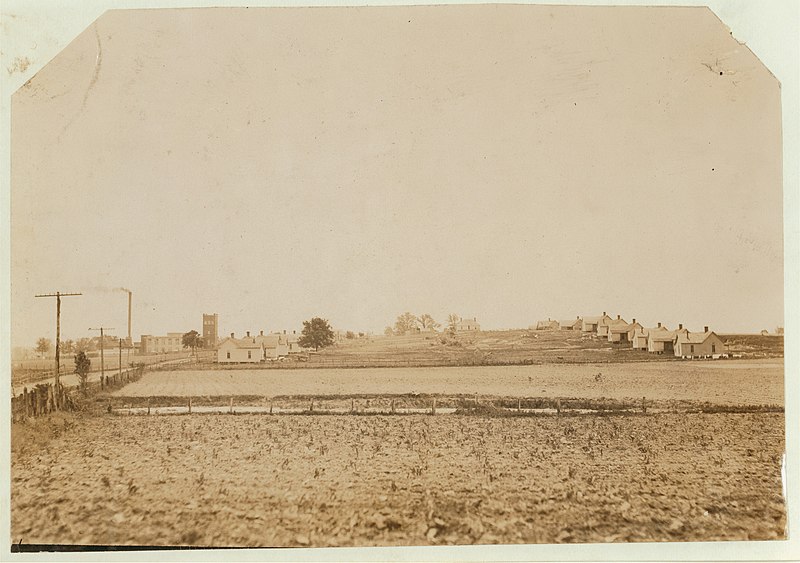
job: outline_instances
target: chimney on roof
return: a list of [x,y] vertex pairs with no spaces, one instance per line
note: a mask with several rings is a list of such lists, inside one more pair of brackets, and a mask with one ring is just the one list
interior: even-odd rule
[[679,329],[677,330],[681,330],[683,329],[683,325],[681,324],[679,324]]
[[231,332],[230,335],[231,338],[234,338],[234,332]]
[[603,316],[607,316],[605,315],[607,314],[605,310],[603,313]]
[[286,330],[284,328],[283,333],[284,334],[286,334]]
[[661,322],[658,322],[657,325],[658,328],[661,328],[662,325]]
[[293,330],[293,334],[296,334],[296,330]]
[[636,324],[636,319],[634,318],[633,317],[632,324]]
[[618,321],[620,319],[620,315],[618,313],[617,317]]
[[249,339],[250,336],[250,331],[247,331],[246,334]]
[[260,330],[260,336],[263,336],[263,330]]
[[705,333],[709,332],[709,327],[707,326],[704,327],[704,332],[707,332]]

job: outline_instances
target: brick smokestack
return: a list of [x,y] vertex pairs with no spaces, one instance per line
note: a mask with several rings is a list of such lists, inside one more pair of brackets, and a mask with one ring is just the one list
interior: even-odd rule
[[129,343],[132,343],[131,336],[132,328],[131,330],[132,324],[132,292],[128,290],[128,315],[127,334]]

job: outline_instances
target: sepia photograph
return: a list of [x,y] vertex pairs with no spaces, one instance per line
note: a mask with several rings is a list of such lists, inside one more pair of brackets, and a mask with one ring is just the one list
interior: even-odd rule
[[[790,546],[797,468],[795,439],[797,366],[796,332],[797,176],[797,133],[784,125],[796,122],[795,75],[784,77],[768,46],[760,53],[733,1],[706,5],[441,4],[437,5],[134,6],[98,1],[54,32],[60,10],[2,8],[2,34],[16,39],[2,53],[8,170],[3,196],[8,279],[2,333],[8,411],[3,483],[7,554],[118,552],[201,555],[235,547],[268,557],[487,560],[606,556],[628,546],[706,547],[708,558],[741,553],[787,556]],[[510,552],[431,551],[467,546],[509,548]]]

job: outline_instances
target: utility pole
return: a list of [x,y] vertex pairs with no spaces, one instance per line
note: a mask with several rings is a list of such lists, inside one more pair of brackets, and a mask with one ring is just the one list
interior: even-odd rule
[[104,330],[114,330],[114,327],[101,327],[97,328],[89,328],[90,331],[100,331],[100,341],[101,363],[101,378],[105,377],[104,376]]
[[122,377],[122,339],[120,338],[118,339],[119,347],[119,354],[118,371],[120,378],[121,381]]
[[[58,396],[58,391],[60,383],[60,321],[61,297],[68,296],[81,296],[81,293],[68,293],[54,292],[56,293],[42,294],[38,294],[34,296],[38,298],[47,297],[56,297],[56,335],[55,358],[56,369],[55,374],[55,396]],[[57,397],[55,402],[58,402]]]

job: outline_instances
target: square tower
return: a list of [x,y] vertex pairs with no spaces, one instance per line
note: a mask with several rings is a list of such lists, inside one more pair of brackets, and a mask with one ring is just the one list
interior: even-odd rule
[[209,349],[215,349],[218,343],[218,314],[214,313],[215,314],[203,314],[203,330],[202,335],[204,348]]

